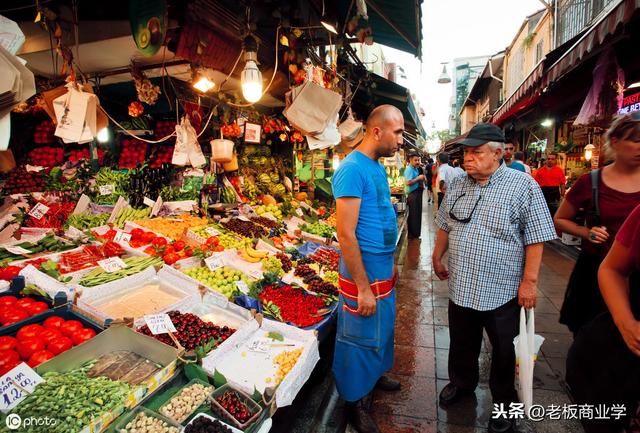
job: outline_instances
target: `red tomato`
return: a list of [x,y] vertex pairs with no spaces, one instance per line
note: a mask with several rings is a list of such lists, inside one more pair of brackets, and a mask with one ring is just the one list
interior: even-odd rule
[[50,329],[44,328],[42,332],[37,336],[47,344],[52,340],[57,338],[62,337],[62,333],[57,329]]
[[144,232],[142,229],[138,228],[134,228],[131,232],[132,240],[139,240],[143,238]]
[[172,245],[175,250],[176,251],[180,251],[184,249],[186,245],[185,242],[181,241],[175,241]]
[[64,336],[69,337],[75,332],[84,328],[84,327],[81,322],[80,322],[76,320],[70,320],[65,322],[65,323],[61,325],[60,330]]
[[214,251],[217,252],[221,252],[225,250],[224,246],[220,245],[218,245],[216,246]]
[[57,316],[54,316],[47,318],[43,323],[44,328],[58,330],[65,321],[63,318]]
[[94,330],[88,328],[84,328],[72,334],[71,339],[74,344],[75,345],[79,345],[85,342],[94,337],[95,337],[96,333]]
[[0,298],[0,307],[9,306],[15,304],[15,303],[17,300],[17,298],[13,296],[3,296],[1,297]]
[[156,237],[156,236],[154,233],[150,232],[144,232],[143,236],[142,234],[142,238],[145,242],[149,243],[153,241]]
[[56,355],[64,352],[70,349],[73,345],[71,339],[64,337],[59,337],[50,341],[47,345],[47,350]]
[[162,250],[162,253],[165,254],[175,253],[175,251],[174,247],[170,245],[166,245]]
[[17,339],[13,337],[9,336],[0,336],[0,351],[4,351],[11,350],[15,349],[15,348],[17,344]]
[[171,265],[178,261],[181,258],[175,253],[168,253],[163,256],[163,259],[166,264]]
[[167,241],[165,238],[161,237],[156,237],[156,238],[151,241],[153,242],[151,242],[153,246],[163,246],[167,245]]
[[40,301],[36,301],[26,306],[25,309],[29,315],[33,316],[39,314],[48,310],[49,309],[48,305],[44,302]]
[[212,236],[208,238],[206,242],[207,245],[211,245],[218,246],[220,242],[219,238],[215,236]]
[[189,257],[193,256],[193,249],[189,247],[187,247],[183,250],[185,257]]
[[4,350],[0,351],[0,368],[1,368],[10,362],[15,361],[20,361],[20,357],[16,351],[12,350]]
[[30,367],[34,368],[39,365],[51,359],[56,355],[46,350],[40,350],[42,351],[35,352],[29,359],[27,363]]
[[19,322],[28,318],[29,317],[28,313],[24,310],[20,308],[13,308],[9,311],[4,312],[0,318],[2,321],[2,325],[5,326],[15,323]]
[[26,297],[16,301],[15,306],[19,307],[24,309],[25,308],[29,305],[33,304],[35,302],[32,298]]
[[21,364],[21,361],[19,360],[17,361],[11,361],[4,366],[0,368],[0,376],[4,375],[20,364]]
[[19,341],[17,345],[17,351],[23,360],[28,360],[34,353],[39,351],[44,350],[45,346],[44,342],[38,338],[33,338],[25,340]]
[[44,329],[41,325],[35,324],[30,324],[32,325],[27,325],[23,327],[17,332],[16,337],[19,341],[22,341],[39,337]]
[[8,266],[2,269],[2,279],[9,281],[13,278],[17,276],[22,269],[20,267],[16,266]]

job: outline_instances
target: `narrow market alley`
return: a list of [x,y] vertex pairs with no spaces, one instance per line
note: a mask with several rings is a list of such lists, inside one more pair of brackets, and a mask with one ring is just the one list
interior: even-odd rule
[[[489,344],[486,334],[480,361],[480,383],[475,395],[446,410],[437,405],[439,391],[448,383],[447,362],[449,342],[447,313],[448,293],[446,281],[440,281],[432,274],[430,258],[435,239],[435,229],[431,206],[424,205],[422,240],[405,240],[402,244],[398,263],[400,278],[397,288],[396,355],[392,376],[402,382],[403,388],[399,393],[374,392],[372,410],[383,433],[435,432],[450,433],[485,432],[491,414],[492,406],[488,383],[490,356]],[[545,407],[552,405],[562,406],[570,403],[564,384],[565,357],[572,338],[566,327],[557,322],[567,280],[573,267],[573,260],[546,246],[540,275],[539,296],[536,311],[536,332],[545,337],[534,372],[534,402]],[[558,433],[583,431],[579,421],[546,419],[539,422],[520,423],[517,430],[522,432]]]

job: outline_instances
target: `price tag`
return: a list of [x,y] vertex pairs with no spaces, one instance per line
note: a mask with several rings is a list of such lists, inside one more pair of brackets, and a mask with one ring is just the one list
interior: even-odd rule
[[224,266],[224,256],[219,254],[217,254],[209,257],[205,259],[205,263],[208,267],[210,270],[215,271],[215,270]]
[[250,270],[247,275],[252,278],[255,279],[262,279],[263,277],[263,273],[257,270]]
[[246,283],[247,282],[241,281],[236,281],[235,284],[239,291],[246,295],[247,294],[249,293],[249,288]]
[[87,195],[83,194],[82,194],[77,203],[72,214],[76,215],[82,213],[86,211],[91,201],[89,197]]
[[205,232],[210,236],[219,236],[220,234],[220,232],[214,228],[213,227],[209,227],[205,229]]
[[268,352],[272,343],[271,339],[260,337],[252,340],[247,343],[248,350],[256,352],[264,353]]
[[169,333],[173,333],[177,332],[175,327],[172,322],[170,318],[167,314],[155,314],[151,315],[145,315],[144,319],[152,334],[155,335]]
[[143,204],[149,207],[153,207],[155,205],[155,201],[154,201],[147,197],[144,197],[143,202]]
[[18,246],[4,246],[5,249],[9,252],[13,254],[22,255],[28,255],[32,253],[32,252],[28,250]]
[[163,200],[159,195],[158,197],[152,208],[151,215],[152,216],[157,216],[160,211],[163,205]]
[[127,233],[122,230],[117,230],[116,234],[114,237],[114,242],[119,243],[127,243],[131,240],[131,236],[132,237],[130,233]]
[[45,381],[38,374],[25,363],[21,363],[0,378],[0,410],[4,413],[6,413],[16,406],[27,397],[29,393],[33,392],[36,386]]
[[248,222],[250,221],[246,216],[242,215],[238,216],[237,219],[239,219],[239,220]]
[[304,213],[302,209],[301,208],[297,208],[295,212],[298,216],[302,218],[304,217]]
[[101,185],[99,188],[99,194],[102,196],[110,195],[113,194],[115,188],[113,184],[109,184],[107,185]]
[[30,211],[28,214],[34,218],[38,220],[42,219],[43,216],[49,211],[49,207],[41,203],[37,203]]
[[98,261],[97,263],[104,271],[109,273],[116,272],[123,269],[127,268],[127,264],[123,260],[118,257],[112,257],[102,260]]

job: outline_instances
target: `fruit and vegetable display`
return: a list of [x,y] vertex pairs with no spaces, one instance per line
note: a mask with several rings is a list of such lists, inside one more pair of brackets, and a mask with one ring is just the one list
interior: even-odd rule
[[120,156],[118,162],[118,167],[121,168],[130,168],[128,169],[136,168],[137,165],[145,162],[147,150],[147,143],[140,140],[134,139],[124,138],[121,142]]
[[[25,218],[24,226],[32,228],[51,228],[57,230],[62,230],[67,219],[74,209],[76,204],[73,202],[47,202],[43,200],[36,202]],[[34,210],[38,203],[45,206],[42,212],[45,214],[33,214]]]
[[238,291],[236,284],[236,282],[241,281],[248,283],[247,277],[240,271],[226,267],[222,267],[212,271],[209,267],[204,266],[202,267],[195,267],[183,270],[185,274],[201,282],[210,288],[219,292],[229,299]]
[[276,382],[280,383],[286,376],[290,372],[297,362],[303,351],[302,348],[298,348],[291,351],[284,351],[277,355],[276,356],[273,361],[278,367],[276,374]]
[[100,268],[95,269],[87,274],[80,280],[78,284],[85,287],[91,287],[96,286],[120,279],[125,277],[139,273],[151,266],[159,266],[163,263],[161,258],[157,257],[128,257],[123,260],[126,267],[123,269],[113,272],[108,272]]
[[20,166],[13,170],[5,181],[3,191],[6,195],[26,193],[37,192],[45,191],[45,185],[46,181],[44,172],[40,171],[29,171],[24,167]]
[[31,165],[37,166],[48,167],[53,167],[62,164],[64,160],[64,150],[62,147],[52,146],[42,146],[31,151],[28,156]]
[[84,213],[74,214],[70,215],[64,225],[65,230],[69,228],[69,227],[73,227],[81,231],[105,225],[107,222],[110,216],[108,213],[103,213],[95,214],[91,212],[82,212]]
[[213,391],[213,386],[207,386],[200,383],[195,383],[182,389],[177,395],[173,397],[164,405],[160,408],[159,412],[163,415],[180,423],[186,419],[200,406],[204,403]]
[[106,377],[114,381],[118,381],[126,383],[132,386],[138,385],[146,381],[158,372],[160,368],[157,364],[138,354],[130,351],[122,350],[118,350],[103,355],[98,358],[87,372],[87,376],[91,378],[102,377]]
[[184,433],[232,433],[232,430],[227,426],[215,419],[210,418],[203,416],[199,416],[193,420],[190,424],[185,427]]
[[151,219],[133,220],[133,222],[154,232],[168,237],[174,240],[180,240],[189,228],[202,226],[207,224],[208,220],[205,218],[196,217],[188,214],[184,214],[178,218],[157,218]]
[[[123,404],[131,389],[128,384],[103,377],[90,378],[86,373],[94,366],[92,361],[79,368],[64,372],[48,372],[41,375],[45,381],[36,386],[35,390],[11,412],[25,418],[29,417],[40,418],[47,417],[53,421],[47,428],[47,433],[78,433],[94,419],[103,414],[116,409],[119,405]],[[25,426],[21,431],[32,433],[42,433],[42,427],[35,424]]]
[[[58,316],[51,316],[39,324],[31,324],[21,327],[14,336],[0,336],[0,375],[4,374],[23,361],[33,368],[66,351],[93,338],[97,334],[94,330],[86,327],[78,320],[66,320]],[[35,314],[47,311],[48,307],[46,303],[33,301],[28,298],[23,298],[11,306],[3,307],[2,314],[9,320],[15,319],[19,314],[26,319],[30,311],[39,311]],[[18,304],[22,300],[31,300],[30,304],[26,303]]]
[[339,264],[340,260],[340,254],[334,250],[322,247],[320,247],[312,254],[310,256],[314,261],[322,266],[322,267],[332,271],[338,271]]
[[286,273],[283,268],[283,264],[279,258],[274,256],[269,256],[262,260],[262,269],[266,272],[275,273],[278,277],[282,276]]
[[266,230],[261,226],[250,221],[242,220],[238,218],[233,218],[228,221],[223,223],[222,222],[223,227],[242,236],[250,238],[260,238],[268,234]]
[[115,204],[120,196],[127,198],[127,188],[129,181],[129,177],[128,173],[113,170],[107,167],[102,167],[97,173],[95,177],[96,185],[96,203],[101,204]]
[[49,310],[49,304],[43,301],[40,301],[28,296],[22,297],[18,297],[10,295],[3,296],[0,296],[0,324],[3,327],[19,322],[33,316]]
[[241,258],[246,261],[250,263],[255,263],[259,262],[267,257],[268,253],[264,251],[258,251],[249,246],[247,246],[238,251]]
[[[184,314],[177,311],[172,311],[167,313],[175,327],[177,332],[173,334],[180,344],[187,350],[194,350],[198,347],[208,345],[208,349],[212,350],[232,335],[237,330],[224,326],[221,327],[211,322],[206,322],[197,316],[191,313]],[[173,340],[166,334],[153,335],[146,324],[137,331],[143,334],[150,336],[168,345],[175,347]]]
[[221,395],[217,396],[212,404],[212,410],[217,413],[228,419],[238,426],[247,423],[255,413],[248,405],[245,398],[242,398],[236,391],[228,390]]
[[84,245],[80,251],[72,251],[61,254],[57,262],[59,271],[63,274],[71,273],[93,267],[98,266],[98,261],[111,257],[116,257],[121,256],[125,253],[123,249],[119,244],[109,241],[101,245]]
[[180,429],[179,428],[169,424],[165,421],[144,412],[139,412],[136,417],[124,426],[118,433],[179,433]]
[[334,227],[328,225],[321,222],[315,222],[317,223],[303,224],[300,225],[300,229],[305,232],[326,238],[330,238],[334,235],[336,231]]
[[75,244],[65,241],[50,234],[35,242],[24,242],[8,246],[9,245],[0,245],[0,262],[5,261],[20,260],[31,256],[35,254],[49,252],[60,252],[75,248]]
[[286,323],[290,323],[301,328],[305,328],[320,322],[323,318],[322,314],[325,307],[325,301],[320,298],[307,293],[303,289],[287,285],[278,286],[272,285],[263,289],[259,295],[259,298],[262,303],[264,314]]

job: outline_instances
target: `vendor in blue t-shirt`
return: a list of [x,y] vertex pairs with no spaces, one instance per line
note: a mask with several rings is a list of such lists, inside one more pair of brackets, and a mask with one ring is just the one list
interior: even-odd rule
[[367,120],[365,136],[361,144],[343,160],[333,177],[333,193],[336,200],[337,230],[342,254],[339,269],[340,300],[333,371],[339,395],[346,401],[350,423],[360,433],[380,433],[377,425],[360,401],[375,388],[390,391],[400,390],[400,383],[383,375],[393,366],[394,351],[395,296],[394,283],[394,254],[398,235],[396,217],[391,201],[389,185],[384,167],[377,160],[382,157],[393,156],[403,142],[404,120],[401,111],[390,105],[383,105],[374,109]]
[[419,172],[420,164],[420,156],[412,153],[409,157],[408,164],[404,173],[408,193],[407,197],[408,215],[408,235],[410,239],[419,239],[421,234],[422,204],[425,176]]

